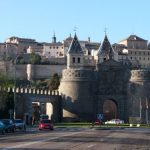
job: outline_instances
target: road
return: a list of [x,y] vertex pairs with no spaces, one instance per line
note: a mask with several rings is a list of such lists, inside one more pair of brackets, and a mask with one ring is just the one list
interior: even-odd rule
[[32,130],[25,132],[17,132],[13,134],[0,135],[0,150],[150,150],[150,129],[130,128],[122,129],[118,128],[107,130],[87,129],[75,128],[61,129],[57,128],[53,131],[44,131]]

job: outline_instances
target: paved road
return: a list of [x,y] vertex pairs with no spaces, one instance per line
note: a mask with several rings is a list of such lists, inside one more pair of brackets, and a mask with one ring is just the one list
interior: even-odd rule
[[104,130],[88,129],[68,128],[66,129],[57,129],[53,131],[44,131],[40,132],[36,130],[32,130],[25,132],[27,133],[22,132],[18,132],[14,134],[0,135],[0,150],[54,150],[150,150],[150,129],[142,129],[138,128],[134,129],[126,128],[128,129],[118,129]]

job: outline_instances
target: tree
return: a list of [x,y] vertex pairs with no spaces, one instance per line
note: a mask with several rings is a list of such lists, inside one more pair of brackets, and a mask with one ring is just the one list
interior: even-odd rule
[[41,62],[41,57],[39,55],[35,54],[31,54],[30,60],[31,64],[40,64]]
[[[0,96],[0,118],[8,118],[9,115],[8,112],[11,108],[12,110],[14,106],[13,96],[13,93],[12,92],[8,92],[4,90],[1,90],[0,93],[1,93]],[[5,76],[1,74],[0,75],[0,86],[2,89],[5,88],[10,87],[12,86],[12,82]]]
[[51,90],[57,90],[60,84],[60,78],[57,73],[55,73],[52,78],[48,83],[48,88]]

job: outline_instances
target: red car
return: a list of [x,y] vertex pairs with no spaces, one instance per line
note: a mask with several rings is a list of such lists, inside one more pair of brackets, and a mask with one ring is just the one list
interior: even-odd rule
[[48,129],[49,130],[53,130],[54,128],[52,121],[47,119],[44,119],[40,121],[39,124],[39,128],[38,126],[39,130],[44,130]]

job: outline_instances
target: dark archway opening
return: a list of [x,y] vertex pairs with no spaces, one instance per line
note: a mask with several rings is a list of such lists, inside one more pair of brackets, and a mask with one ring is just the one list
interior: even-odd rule
[[117,117],[117,104],[112,100],[105,100],[103,106],[103,112],[105,120],[107,120],[116,119]]

